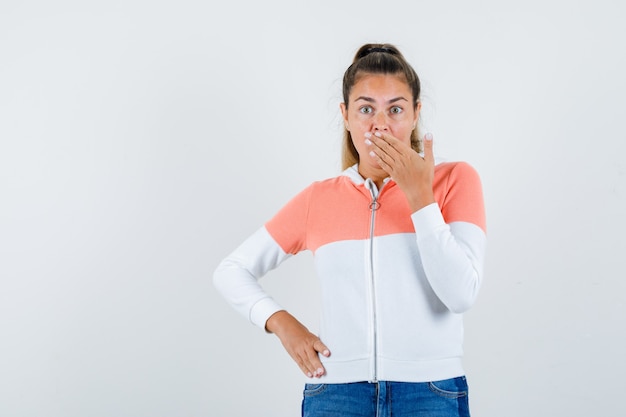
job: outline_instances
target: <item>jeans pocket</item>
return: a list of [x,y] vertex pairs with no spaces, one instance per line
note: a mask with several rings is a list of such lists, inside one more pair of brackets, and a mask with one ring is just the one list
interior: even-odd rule
[[325,391],[327,384],[310,384],[306,383],[305,386],[303,393],[305,397],[310,397],[318,395]]
[[442,397],[446,398],[455,399],[467,396],[468,394],[468,389],[466,379],[463,375],[462,377],[453,378],[445,380],[437,381],[433,381],[428,383],[429,389],[434,393]]

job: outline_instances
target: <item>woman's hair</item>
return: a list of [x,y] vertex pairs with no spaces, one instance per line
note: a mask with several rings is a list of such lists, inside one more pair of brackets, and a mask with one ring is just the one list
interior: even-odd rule
[[[352,88],[363,74],[387,74],[403,76],[412,92],[414,106],[417,106],[420,96],[420,81],[415,71],[396,47],[390,44],[365,44],[358,50],[353,61],[344,74],[343,81],[343,99],[347,110],[349,103],[349,96]],[[342,168],[346,169],[359,161],[359,155],[354,146],[350,132],[344,128],[342,151]],[[416,152],[421,152],[421,144],[417,128],[412,131],[410,140],[411,146]]]

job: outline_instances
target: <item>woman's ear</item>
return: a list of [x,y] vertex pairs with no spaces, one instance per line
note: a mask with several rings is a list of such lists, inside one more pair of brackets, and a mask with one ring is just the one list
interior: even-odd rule
[[344,125],[345,129],[349,131],[348,114],[346,105],[342,102],[341,104],[340,102],[340,108],[344,122]]
[[416,103],[415,108],[415,112],[414,123],[413,121],[414,129],[415,127],[416,129],[419,118],[419,115],[421,110],[422,104],[421,106],[421,101],[418,100]]

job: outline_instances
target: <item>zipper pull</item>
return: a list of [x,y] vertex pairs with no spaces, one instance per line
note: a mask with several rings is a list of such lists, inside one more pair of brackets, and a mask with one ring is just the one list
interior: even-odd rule
[[365,184],[366,188],[370,191],[371,198],[371,202],[369,206],[369,210],[375,211],[380,207],[380,203],[378,201],[379,190],[377,189],[376,185],[370,178],[366,179]]

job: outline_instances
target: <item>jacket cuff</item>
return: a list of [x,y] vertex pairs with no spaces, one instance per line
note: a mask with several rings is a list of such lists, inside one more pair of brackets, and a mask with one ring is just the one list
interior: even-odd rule
[[442,226],[446,225],[445,221],[437,203],[435,202],[413,213],[411,217],[415,230],[417,240],[420,240],[433,232]]
[[266,323],[270,316],[279,311],[284,309],[275,301],[272,298],[268,297],[260,300],[253,306],[250,312],[250,321],[255,325],[259,327],[264,330]]

